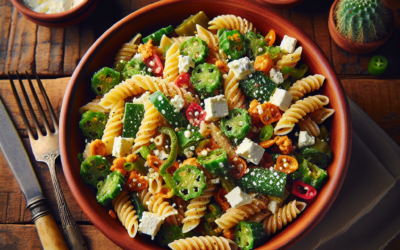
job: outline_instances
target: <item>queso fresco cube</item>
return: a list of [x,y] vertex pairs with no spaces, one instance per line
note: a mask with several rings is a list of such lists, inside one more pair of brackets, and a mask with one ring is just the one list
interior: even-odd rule
[[211,97],[204,100],[206,115],[205,121],[213,121],[217,120],[222,117],[229,115],[229,111],[227,101],[224,95],[220,95],[212,97]]

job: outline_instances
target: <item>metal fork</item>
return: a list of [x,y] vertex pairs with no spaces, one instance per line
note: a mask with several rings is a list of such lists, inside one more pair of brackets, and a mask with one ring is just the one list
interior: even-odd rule
[[54,128],[54,132],[51,131],[49,123],[46,118],[44,111],[38,97],[37,93],[27,72],[25,70],[25,74],[27,79],[42,121],[46,131],[46,135],[43,134],[41,130],[37,119],[26,91],[23,83],[18,72],[16,74],[23,94],[24,100],[27,105],[32,118],[31,119],[36,130],[37,139],[31,129],[25,112],[22,106],[22,101],[18,94],[14,83],[8,71],[8,75],[13,92],[15,98],[28,134],[35,159],[39,162],[45,162],[49,168],[60,215],[61,220],[65,235],[67,236],[71,249],[87,249],[87,246],[72,216],[65,199],[57,176],[56,174],[55,161],[59,154],[59,131],[57,118],[42,83],[33,67],[32,69],[37,81],[38,86],[44,98],[48,110],[50,114],[51,120]]

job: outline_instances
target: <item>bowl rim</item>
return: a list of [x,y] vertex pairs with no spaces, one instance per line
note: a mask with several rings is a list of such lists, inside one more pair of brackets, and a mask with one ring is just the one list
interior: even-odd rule
[[[227,2],[233,5],[240,6],[247,11],[252,12],[264,12],[283,23],[290,26],[295,32],[300,33],[304,38],[302,42],[313,48],[314,60],[320,61],[326,70],[326,77],[330,79],[333,90],[336,94],[340,111],[334,112],[340,121],[338,132],[342,136],[336,140],[341,147],[335,153],[337,160],[338,172],[343,173],[339,175],[331,176],[329,182],[324,187],[323,192],[329,194],[318,198],[318,204],[316,201],[308,211],[313,211],[312,216],[304,217],[300,217],[301,225],[296,221],[288,226],[292,228],[291,234],[281,234],[280,238],[284,240],[276,241],[273,238],[269,241],[268,248],[274,249],[281,248],[287,248],[293,245],[312,229],[323,217],[336,198],[344,181],[350,159],[352,136],[352,127],[348,102],[343,88],[333,67],[325,55],[315,42],[303,31],[288,19],[266,8],[250,2],[243,4],[244,0],[229,0],[223,3]],[[87,217],[100,231],[116,244],[123,248],[127,248],[131,245],[113,236],[117,236],[117,231],[101,216],[97,214],[90,202],[85,199],[85,193],[78,188],[78,183],[83,182],[82,180],[75,180],[71,166],[73,165],[72,160],[68,157],[68,149],[65,142],[67,139],[67,116],[72,106],[67,106],[73,96],[72,92],[75,86],[79,84],[77,80],[80,71],[87,62],[91,54],[96,52],[97,48],[107,41],[107,37],[119,31],[130,20],[145,16],[148,11],[154,11],[162,9],[166,5],[178,4],[181,2],[189,2],[186,0],[167,0],[154,3],[146,6],[134,12],[122,19],[111,27],[100,36],[88,50],[83,57],[76,68],[66,89],[61,109],[60,120],[60,151],[64,174],[70,189],[75,199],[82,210]],[[205,0],[202,2],[212,2],[212,0]],[[266,249],[264,245],[258,249]]]
[[37,20],[42,21],[51,22],[55,22],[70,18],[73,18],[76,14],[81,12],[85,10],[94,0],[84,0],[78,5],[66,11],[58,13],[47,14],[43,13],[36,12],[26,6],[22,1],[23,0],[10,0],[18,11],[22,14],[30,17]]

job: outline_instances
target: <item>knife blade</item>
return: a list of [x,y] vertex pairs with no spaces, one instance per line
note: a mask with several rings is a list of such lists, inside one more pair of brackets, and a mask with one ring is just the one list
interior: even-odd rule
[[27,153],[11,119],[6,110],[0,97],[0,148],[19,185],[21,190],[25,197],[27,206],[40,200],[46,199],[43,195],[43,193]]

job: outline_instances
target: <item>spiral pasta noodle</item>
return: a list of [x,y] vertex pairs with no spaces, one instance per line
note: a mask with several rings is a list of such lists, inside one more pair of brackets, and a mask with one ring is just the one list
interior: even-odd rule
[[311,96],[297,102],[291,105],[289,109],[284,113],[274,129],[274,134],[279,135],[285,135],[292,131],[296,123],[305,116],[309,113],[322,108],[325,105],[329,104],[329,98],[323,95],[314,95],[316,96]]
[[306,117],[298,122],[299,128],[300,126],[301,131],[307,131],[309,135],[315,136],[316,137],[320,135],[320,130],[317,124],[313,121],[312,121],[310,117]]
[[169,82],[173,81],[178,77],[179,73],[179,67],[178,69],[180,51],[179,46],[175,43],[171,45],[166,54],[165,64],[163,74],[165,80]]
[[213,34],[209,31],[201,26],[197,24],[196,27],[198,37],[206,42],[208,46],[209,50],[209,54],[213,57],[224,62],[226,62],[226,56],[220,54],[219,51],[220,51],[218,45],[218,38]]
[[149,98],[145,98],[144,102],[145,114],[138,131],[135,139],[135,143],[132,148],[133,153],[134,152],[140,148],[140,147],[149,145],[150,144],[150,140],[154,135],[156,131],[157,128],[163,124],[163,122],[164,118],[162,116],[157,110],[153,104],[147,99]]
[[143,205],[145,209],[145,210],[149,210],[148,207],[149,201],[152,196],[151,191],[150,193],[148,189],[144,189],[138,192],[137,193],[138,197]]
[[268,236],[269,236],[276,233],[276,231],[282,229],[282,227],[293,221],[293,220],[297,218],[297,215],[301,213],[306,207],[306,203],[294,200],[283,206],[283,208],[279,208],[278,212],[273,215],[271,215],[265,219],[263,223],[264,229],[267,235]]
[[214,250],[237,250],[238,248],[235,242],[229,239],[223,238],[225,237],[207,236],[202,236],[198,237],[194,237],[176,240],[169,244],[168,246],[173,250],[197,250],[201,249]]
[[99,103],[100,101],[100,99],[96,99],[92,100],[92,102],[90,102],[83,106],[79,109],[79,113],[81,114],[85,113],[85,112],[90,110],[94,112],[110,113],[108,112],[111,110],[102,107]]
[[185,233],[190,231],[197,227],[205,213],[204,211],[207,209],[207,205],[210,201],[210,199],[213,195],[213,191],[215,190],[216,185],[214,184],[208,183],[207,187],[200,196],[191,200],[189,204],[185,213],[185,218],[183,221],[183,227],[182,232]]
[[138,50],[138,45],[130,43],[124,43],[117,53],[114,60],[114,64],[116,64],[122,60],[126,61],[130,61],[137,52]]
[[[302,51],[302,47],[300,46],[291,54],[289,54],[282,56],[282,58],[276,63],[274,68],[278,70],[280,70],[285,66],[291,67],[295,67],[297,63],[301,58]],[[290,74],[286,74],[283,79],[287,79],[287,78],[289,75]]]
[[244,104],[245,100],[245,96],[244,95],[239,87],[239,82],[232,70],[230,70],[227,76],[224,80],[224,91],[225,97],[228,103],[228,107],[230,111],[231,110],[235,108],[242,108]]
[[178,211],[170,205],[168,201],[165,201],[165,199],[160,197],[161,198],[155,198],[157,197],[153,196],[149,199],[148,208],[148,210],[151,212],[155,213],[166,218],[170,216],[178,214]]
[[106,155],[110,155],[112,152],[115,137],[120,136],[122,132],[123,127],[123,123],[122,121],[124,114],[125,103],[124,100],[120,100],[111,110],[109,116],[109,118],[106,125],[103,133],[102,140],[106,146]]
[[104,108],[108,109],[112,109],[120,100],[123,100],[129,97],[130,97],[144,93],[144,91],[135,82],[131,80],[126,80],[128,81],[124,81],[117,85],[107,93],[104,96],[100,101],[100,105]]
[[113,200],[112,204],[117,215],[123,226],[125,226],[130,237],[135,237],[137,233],[138,227],[138,217],[134,208],[131,204],[130,196],[127,191],[122,191],[119,196]]
[[255,214],[256,213],[261,211],[259,201],[253,198],[253,202],[249,204],[244,205],[237,208],[229,208],[220,218],[215,221],[218,226],[223,229],[229,229],[235,226],[241,221],[247,220],[250,216]]
[[210,30],[215,31],[219,29],[227,28],[227,29],[231,30],[235,29],[240,31],[243,35],[247,33],[250,30],[256,33],[257,31],[253,24],[247,20],[238,16],[232,15],[222,15],[216,17],[208,23],[211,25],[207,28]]
[[172,42],[177,44],[178,46],[179,48],[181,44],[186,41],[194,37],[192,36],[180,36],[178,37],[173,37],[171,38]]
[[324,108],[317,110],[309,114],[309,116],[316,124],[320,124],[335,113],[335,110],[333,109],[327,108]]
[[322,86],[325,79],[325,77],[321,75],[317,74],[313,76],[311,75],[305,78],[303,78],[295,82],[288,90],[288,91],[293,97],[292,102],[294,102],[298,100],[304,96],[306,94],[318,89]]
[[155,194],[160,192],[163,184],[163,179],[161,175],[160,176],[158,172],[153,172],[148,174],[149,189],[150,193],[154,195]]

